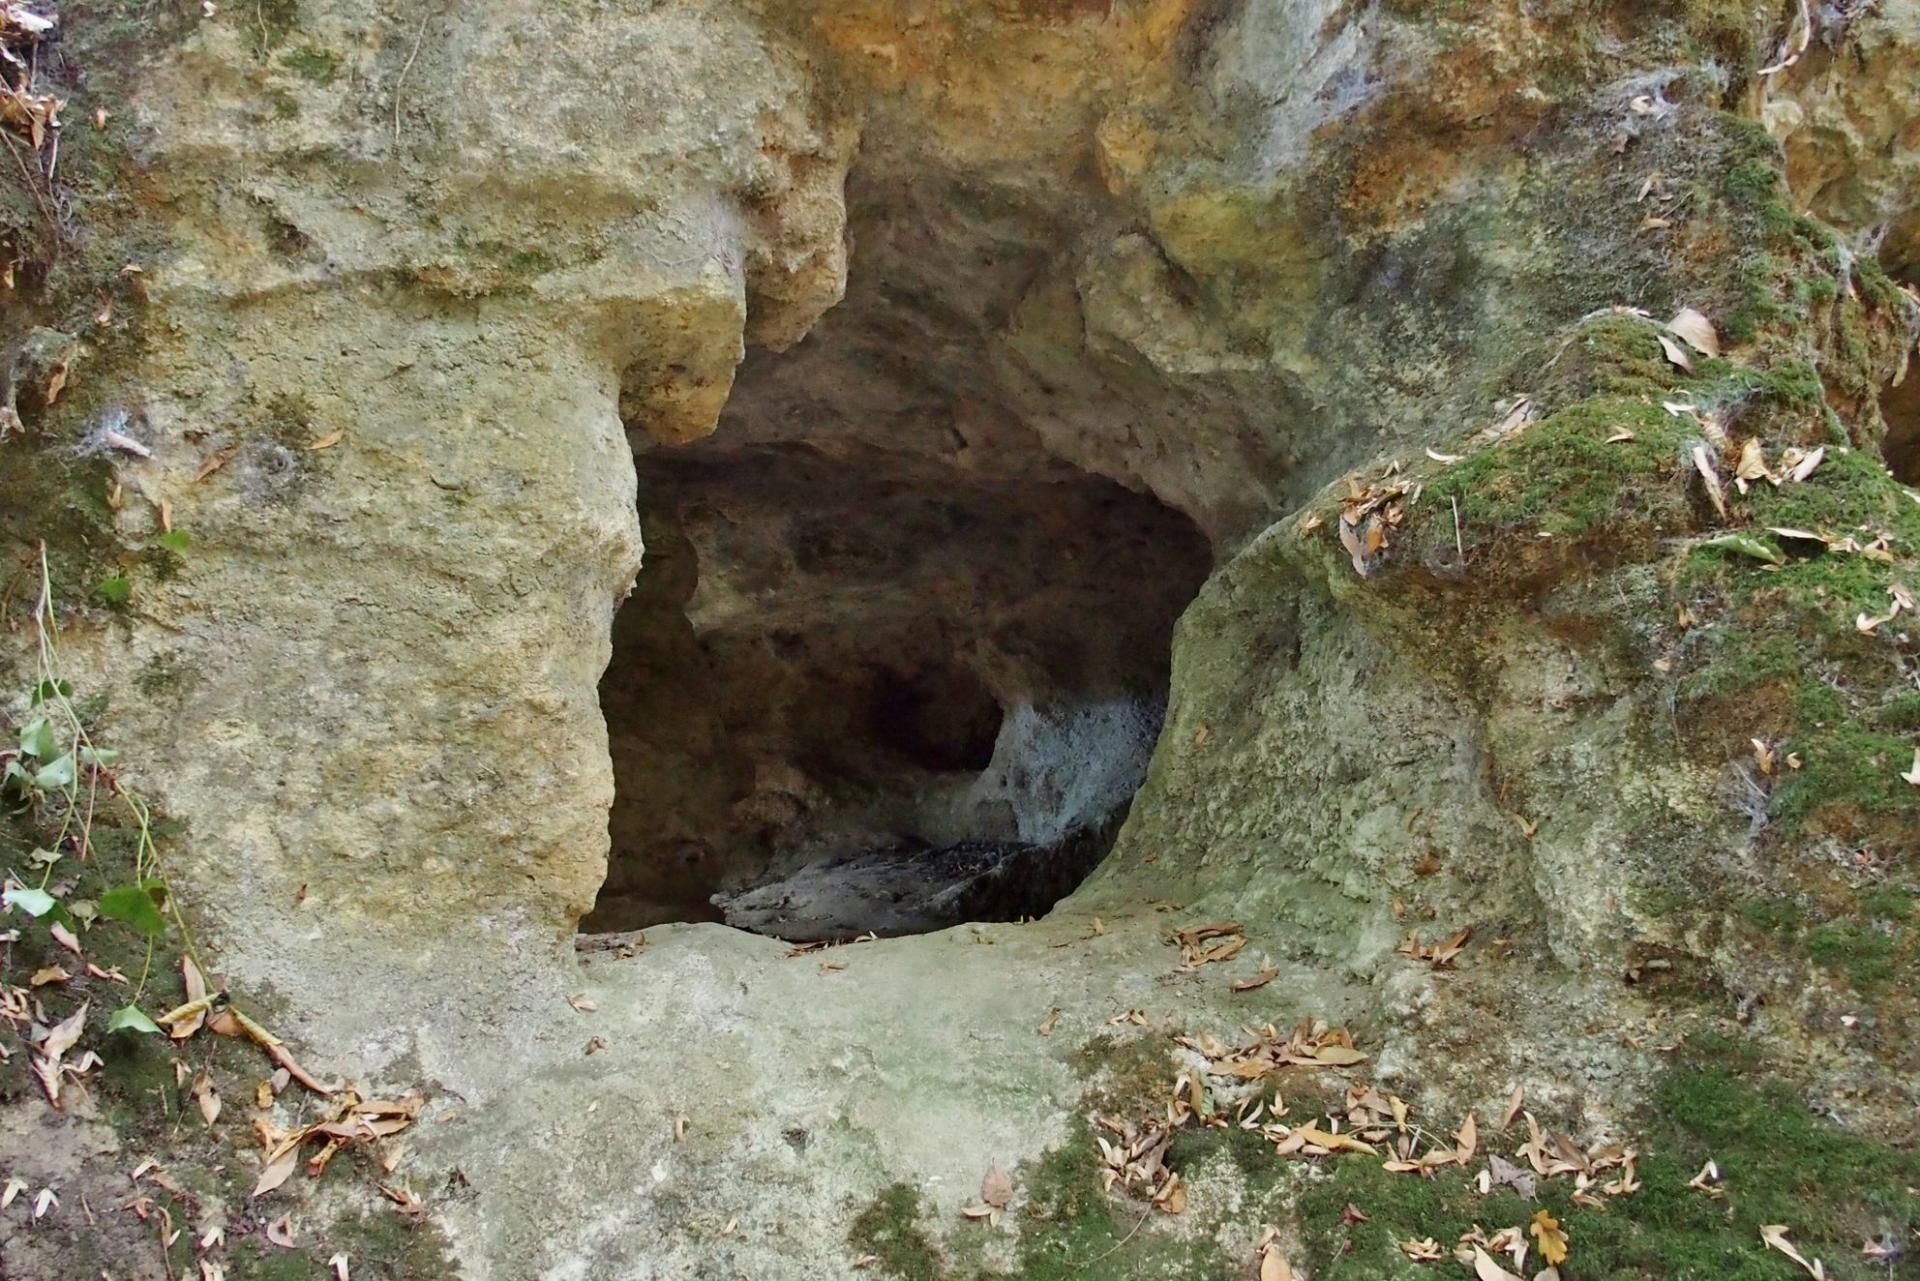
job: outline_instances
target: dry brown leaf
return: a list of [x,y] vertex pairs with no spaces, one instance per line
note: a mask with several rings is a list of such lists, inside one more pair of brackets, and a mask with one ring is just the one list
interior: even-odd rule
[[1251,978],[1235,981],[1230,985],[1233,992],[1242,993],[1258,989],[1270,983],[1278,974],[1277,968],[1270,964],[1266,964]]
[[1356,533],[1351,525],[1343,518],[1337,524],[1339,537],[1343,547],[1348,553],[1355,572],[1364,579],[1368,574],[1368,554],[1365,543],[1360,535]]
[[343,440],[345,433],[339,430],[326,434],[311,442],[307,447],[311,451],[317,452],[333,447]]
[[1293,1129],[1292,1134],[1301,1136],[1305,1143],[1318,1146],[1331,1151],[1349,1151],[1377,1157],[1378,1151],[1373,1145],[1346,1134],[1330,1132],[1313,1126],[1300,1126]]
[[1516,1084],[1513,1088],[1508,1099],[1501,1123],[1502,1130],[1510,1127],[1519,1114],[1524,1103],[1524,1087],[1520,1084]]
[[1465,1120],[1455,1135],[1457,1160],[1464,1166],[1472,1160],[1477,1148],[1477,1124],[1473,1113],[1468,1113]]
[[1824,459],[1826,447],[1820,446],[1807,453],[1788,467],[1785,477],[1787,481],[1798,483],[1806,481]]
[[1526,1281],[1495,1262],[1479,1245],[1473,1245],[1472,1250],[1471,1261],[1476,1277],[1481,1281]]
[[990,1167],[982,1181],[981,1188],[981,1199],[987,1204],[997,1209],[1005,1209],[1010,1202],[1013,1194],[1013,1184],[1010,1175],[996,1163]]
[[221,1112],[222,1104],[216,1088],[207,1070],[203,1068],[195,1077],[189,1094],[196,1102],[206,1125],[210,1126],[214,1124]]
[[1276,1242],[1270,1242],[1262,1248],[1259,1275],[1259,1281],[1293,1281],[1294,1274],[1289,1263]]
[[196,483],[202,481],[225,465],[234,457],[238,450],[238,444],[229,444],[214,451],[205,457],[197,470],[194,478]]
[[1691,371],[1693,366],[1692,359],[1681,344],[1665,333],[1657,335],[1660,346],[1670,362],[1685,371]]
[[50,934],[56,943],[77,957],[82,957],[82,949],[78,937],[63,923],[56,920],[49,927]]
[[1699,443],[1691,449],[1691,458],[1706,487],[1710,499],[1717,513],[1723,518],[1729,514],[1723,486],[1707,446]]
[[1349,1046],[1335,1044],[1322,1046],[1313,1051],[1313,1058],[1316,1063],[1332,1066],[1349,1066],[1367,1061],[1370,1056]]
[[1400,1241],[1396,1247],[1414,1261],[1441,1261],[1445,1256],[1445,1252],[1438,1242],[1431,1238]]
[[259,1198],[282,1186],[299,1165],[299,1140],[287,1143],[266,1162],[250,1195],[251,1198]]
[[1680,310],[1666,325],[1667,330],[1676,335],[1702,354],[1718,357],[1721,353],[1718,336],[1713,324],[1703,313],[1689,307]]
[[1036,1030],[1041,1037],[1050,1037],[1053,1033],[1058,1018],[1061,1013],[1061,1007],[1050,1007],[1049,1012]]
[[70,973],[59,965],[42,968],[34,972],[30,979],[30,986],[38,987],[53,983],[64,983],[72,977]]
[[57,1064],[61,1058],[77,1041],[83,1030],[91,1000],[85,1001],[70,1015],[52,1028],[36,1049],[50,1061]]
[[1825,1270],[1818,1260],[1810,1261],[1787,1240],[1790,1229],[1785,1225],[1774,1224],[1760,1226],[1760,1235],[1766,1247],[1782,1253],[1805,1270],[1811,1276],[1824,1281]]
[[407,1188],[382,1183],[377,1189],[381,1194],[396,1204],[399,1213],[410,1218],[425,1214],[425,1205],[420,1197]]

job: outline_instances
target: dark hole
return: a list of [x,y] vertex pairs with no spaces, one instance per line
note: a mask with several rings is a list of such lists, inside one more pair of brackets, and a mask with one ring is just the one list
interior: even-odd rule
[[710,442],[638,455],[647,562],[616,622],[612,660],[601,687],[616,781],[609,874],[584,930],[627,930],[673,921],[718,920],[794,940],[902,933],[1041,914],[1073,890],[1104,854],[1145,768],[1165,702],[1172,626],[1211,566],[1208,543],[1186,517],[1110,481],[1055,466],[1042,478],[958,475],[906,456],[825,457],[801,446]]
[[875,672],[871,727],[875,740],[919,768],[931,771],[978,771],[989,765],[1002,720],[1001,707],[979,679],[961,667],[936,666],[910,676],[883,667]]

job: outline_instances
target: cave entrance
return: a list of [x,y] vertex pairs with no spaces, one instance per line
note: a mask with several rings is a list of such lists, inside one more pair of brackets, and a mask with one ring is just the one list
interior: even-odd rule
[[612,661],[601,686],[616,782],[609,875],[584,929],[609,932],[673,921],[718,920],[796,941],[924,932],[968,920],[1013,920],[1046,912],[1099,862],[1143,774],[1164,713],[1172,626],[1210,568],[1208,542],[1185,516],[1117,484],[1056,463],[1033,475],[973,473],[921,456],[780,442],[726,443],[723,433],[693,446],[642,448],[637,457],[647,564],[616,620]]

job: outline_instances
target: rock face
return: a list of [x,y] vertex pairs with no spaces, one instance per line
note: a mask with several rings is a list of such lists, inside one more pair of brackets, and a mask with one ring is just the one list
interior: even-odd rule
[[[1870,1127],[1915,1099],[1912,903],[1920,789],[1903,779],[1919,724],[1909,586],[1920,586],[1912,390],[1915,6],[1828,4],[1801,21],[1727,5],[1170,0],[680,0],[623,6],[490,0],[398,16],[367,0],[171,10],[150,28],[78,3],[66,17],[71,123],[72,247],[8,297],[12,418],[0,417],[0,533],[10,554],[42,538],[69,598],[65,652],[135,780],[173,823],[168,876],[233,990],[273,996],[285,1031],[340,1073],[436,1087],[417,1178],[470,1278],[844,1274],[863,1206],[904,1181],[936,1209],[948,1276],[1059,1275],[1041,1222],[985,1244],[946,1228],[986,1170],[1075,1144],[1113,1026],[1354,1020],[1382,1078],[1497,1115],[1511,1080],[1533,1079],[1538,1106],[1623,1126],[1667,1066],[1662,1037],[1733,1032],[1840,1118]],[[827,965],[709,923],[575,959],[573,932],[712,918],[709,896],[891,846],[1074,849],[1126,814],[1111,856],[1047,921],[862,945]],[[997,912],[1006,865],[956,861],[959,907],[868,860],[865,885],[918,927]],[[1252,942],[1234,964],[1175,969],[1167,928],[1232,916]],[[1246,1234],[1230,1187],[1143,1238],[1157,1250]],[[1450,972],[1399,950],[1465,929],[1474,947]],[[1168,1276],[1250,1273],[1250,1240],[1221,1258]],[[23,262],[37,225],[26,197],[4,225]],[[1652,1040],[1593,1033],[1657,1019]]]

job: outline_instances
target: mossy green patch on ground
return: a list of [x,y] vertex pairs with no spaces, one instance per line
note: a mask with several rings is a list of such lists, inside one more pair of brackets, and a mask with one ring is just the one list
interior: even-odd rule
[[1452,540],[1451,506],[1457,502],[1463,538],[1476,545],[1507,537],[1523,528],[1527,533],[1574,537],[1606,526],[1661,532],[1682,526],[1688,513],[1682,448],[1692,435],[1685,424],[1659,407],[1631,397],[1603,395],[1578,402],[1531,426],[1510,443],[1478,451],[1435,477],[1427,486],[1429,532]]
[[[1071,1277],[1094,1281],[1144,1281],[1149,1278],[1171,1281],[1234,1281],[1241,1273],[1213,1240],[1180,1230],[1186,1225],[1137,1199],[1122,1200],[1103,1191],[1099,1156],[1090,1136],[1082,1133],[1022,1171],[1029,1198],[1019,1215],[1019,1277],[1024,1281],[1067,1281]],[[1178,1160],[1191,1172],[1201,1153],[1215,1145],[1191,1143]]]
[[279,57],[280,64],[304,78],[322,86],[332,83],[339,73],[339,58],[331,52],[318,46],[306,45],[285,52]]
[[881,1273],[905,1281],[939,1281],[946,1274],[941,1252],[921,1225],[922,1209],[919,1192],[907,1183],[896,1183],[883,1190],[855,1219],[849,1232],[849,1244],[858,1256],[871,1256]]
[[1896,968],[1894,940],[1891,935],[1871,925],[1848,921],[1836,921],[1817,927],[1808,934],[1806,942],[1808,952],[1815,962],[1830,969],[1843,971],[1858,990],[1871,994],[1893,976]]
[[[1920,580],[1920,508],[1869,451],[1836,446],[1804,482],[1758,483],[1733,503],[1743,536],[1767,548],[1770,558],[1745,555],[1729,542],[1698,545],[1681,560],[1673,577],[1676,593],[1700,626],[1686,638],[1688,661],[1678,690],[1680,722],[1699,743],[1737,756],[1752,736],[1775,740],[1796,762],[1773,780],[1768,812],[1791,833],[1811,829],[1884,846],[1889,854],[1920,852],[1920,791],[1899,777],[1911,763],[1915,704],[1892,625],[1862,628],[1859,620],[1885,614],[1896,585]],[[1798,530],[1836,541],[1850,539],[1855,550],[1824,547],[1815,540],[1769,532],[1776,529]]]
[[[1326,1178],[1303,1182],[1297,1218],[1315,1278],[1411,1278],[1432,1275],[1433,1265],[1417,1265],[1396,1247],[1402,1241],[1431,1237],[1447,1249],[1466,1231],[1524,1225],[1542,1208],[1561,1221],[1572,1246],[1562,1275],[1608,1279],[1657,1278],[1673,1281],[1778,1281],[1794,1272],[1759,1236],[1762,1224],[1785,1224],[1801,1251],[1820,1258],[1835,1281],[1888,1277],[1889,1268],[1863,1259],[1861,1245],[1870,1240],[1891,1241],[1911,1250],[1911,1233],[1920,1223],[1920,1156],[1840,1129],[1818,1118],[1780,1086],[1751,1083],[1725,1068],[1694,1059],[1666,1075],[1642,1115],[1638,1192],[1605,1199],[1605,1209],[1575,1204],[1571,1178],[1541,1179],[1531,1200],[1503,1187],[1483,1198],[1463,1171],[1426,1179],[1387,1172],[1365,1157],[1330,1160]],[[1687,1185],[1709,1159],[1720,1166],[1724,1196],[1717,1200]],[[1519,1146],[1482,1135],[1483,1151]],[[1365,1222],[1348,1222],[1349,1203],[1368,1216]],[[1914,1275],[1908,1262],[1891,1275]]]

